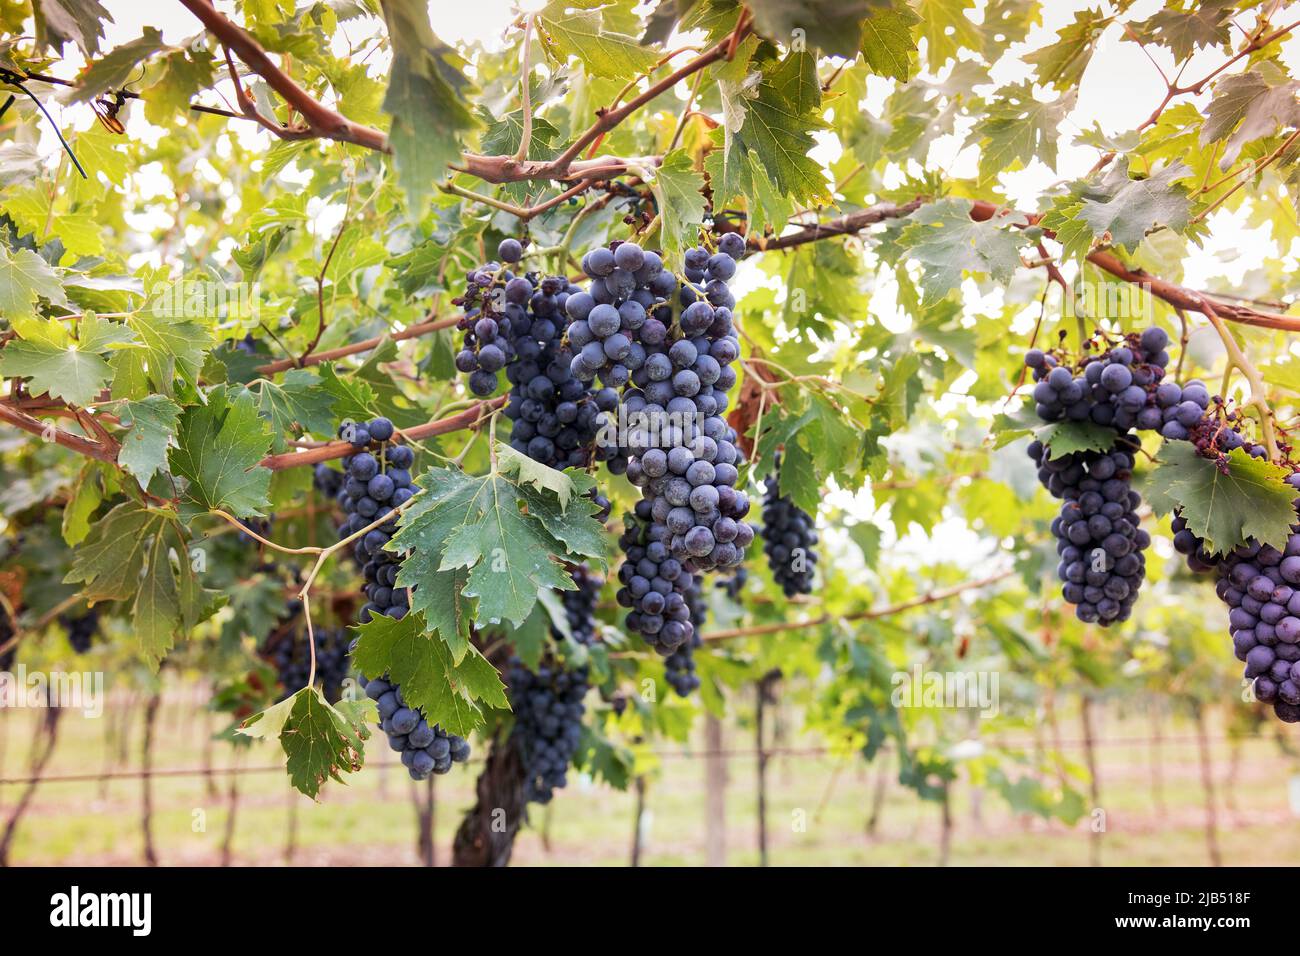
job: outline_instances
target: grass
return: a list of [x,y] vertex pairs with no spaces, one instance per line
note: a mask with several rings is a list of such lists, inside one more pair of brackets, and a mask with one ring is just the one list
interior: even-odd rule
[[[369,767],[346,787],[331,783],[319,804],[293,794],[277,768],[277,750],[260,744],[236,756],[228,745],[216,744],[212,763],[218,772],[236,761],[256,772],[240,773],[231,858],[235,865],[282,865],[293,818],[294,862],[301,865],[415,865],[418,826],[413,800],[426,794],[396,765]],[[768,766],[768,823],[769,862],[780,865],[932,865],[940,861],[941,810],[890,782],[874,837],[865,832],[877,771],[860,761],[801,754],[773,757]],[[1191,727],[1169,725],[1162,750],[1163,808],[1155,803],[1145,724],[1112,719],[1102,724],[1098,757],[1105,830],[1100,837],[1101,861],[1108,865],[1202,865],[1207,864],[1205,800]],[[142,861],[141,781],[43,782],[17,833],[11,861],[29,865],[136,865]],[[1295,828],[1287,794],[1295,769],[1270,738],[1246,739],[1232,784],[1228,744],[1216,733],[1213,750],[1222,861],[1230,865],[1290,864],[1300,860],[1300,828]],[[635,797],[574,776],[550,808],[531,808],[531,820],[517,841],[513,862],[522,865],[627,865],[632,844]],[[964,781],[954,788],[949,862],[955,865],[1087,865],[1093,836],[1087,817],[1074,827],[1014,815],[996,793],[981,793]],[[229,812],[228,775],[155,777],[153,837],[161,864],[219,864]],[[648,785],[642,860],[646,865],[700,866],[705,859],[705,761],[669,755]],[[106,737],[115,721],[65,714],[58,745],[47,772],[50,776],[136,770],[140,764],[142,708],[133,706],[125,746]],[[193,687],[170,692],[160,714],[154,767],[202,769],[207,717]],[[756,765],[752,755],[727,757],[726,860],[731,865],[757,865]],[[435,781],[437,863],[449,863],[451,836],[472,799],[477,763]],[[35,711],[0,711],[0,779],[24,776]],[[6,818],[22,789],[17,784],[0,784],[0,815]],[[728,728],[727,747],[747,747],[749,733]],[[1069,759],[1083,762],[1077,745],[1066,741]]]

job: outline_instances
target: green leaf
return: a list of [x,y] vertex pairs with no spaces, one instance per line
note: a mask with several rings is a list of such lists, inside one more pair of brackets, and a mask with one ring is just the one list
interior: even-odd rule
[[923,24],[922,31],[927,43],[927,62],[932,72],[938,72],[940,67],[949,59],[955,56],[960,48],[979,50],[982,44],[978,27],[966,15],[966,11],[975,9],[969,0],[917,0],[916,9]]
[[174,379],[178,376],[189,385],[196,385],[206,350],[211,342],[210,332],[204,325],[190,319],[157,314],[150,310],[143,310],[132,315],[126,320],[143,344],[149,379],[163,394],[173,395]]
[[1034,98],[1032,84],[1024,83],[1000,89],[996,98],[989,101],[984,115],[976,120],[966,144],[978,143],[980,147],[980,179],[985,182],[994,180],[999,173],[1017,168],[1015,164],[1027,165],[1036,158],[1052,168],[1056,165],[1059,127],[1076,102],[1075,91],[1067,91],[1052,102],[1043,102]]
[[1247,143],[1273,134],[1279,129],[1300,125],[1300,106],[1296,100],[1300,84],[1275,67],[1268,70],[1260,69],[1225,77],[1215,82],[1213,98],[1206,108],[1199,141],[1203,146],[1226,139],[1220,162],[1220,168],[1226,170],[1232,166]]
[[1160,43],[1172,51],[1179,62],[1188,59],[1198,48],[1227,47],[1230,41],[1230,19],[1233,12],[1234,0],[1198,0],[1189,11],[1165,7],[1148,19],[1134,25],[1143,35]]
[[118,505],[93,526],[87,539],[74,554],[71,567],[65,579],[65,583],[84,583],[83,596],[90,602],[128,599],[136,593],[149,539],[161,527],[162,516],[130,500]]
[[104,495],[100,475],[98,462],[88,462],[82,468],[73,487],[70,499],[63,509],[61,534],[68,545],[75,546],[85,539],[90,529],[90,518],[103,500]]
[[184,636],[205,616],[215,610],[214,593],[200,588],[194,576],[187,549],[169,512],[148,509],[133,501],[120,504],[92,526],[84,542],[76,550],[64,583],[83,583],[82,596],[90,603],[106,600],[132,601],[132,629],[140,645],[141,656],[155,671],[177,638]]
[[343,782],[342,774],[360,771],[364,760],[364,741],[370,736],[364,722],[374,706],[369,702],[344,702],[332,707],[316,687],[303,689],[272,707],[249,718],[239,728],[239,733],[261,739],[277,738],[287,759],[286,765],[293,787],[315,800],[327,779]]
[[567,0],[552,0],[541,12],[539,18],[544,44],[562,61],[572,55],[580,59],[589,75],[622,79],[650,70],[657,61],[657,53],[640,45],[634,37],[603,29],[601,12],[595,10],[573,9],[579,5]]
[[898,243],[910,257],[921,263],[923,270],[921,283],[926,303],[942,298],[960,285],[964,272],[986,273],[998,281],[1008,281],[1020,263],[1017,240],[995,220],[978,222],[970,218],[970,202],[959,199],[947,199],[921,207],[908,218],[908,224],[898,237]]
[[381,676],[400,685],[407,705],[421,710],[430,724],[437,724],[450,733],[466,736],[484,723],[480,703],[496,708],[508,708],[504,687],[496,670],[473,646],[458,664],[454,661],[449,648],[442,641],[421,633],[421,623],[410,614],[398,621],[380,614],[358,628],[359,640],[353,658],[359,670],[370,677]]
[[417,0],[381,0],[393,53],[388,85],[382,108],[391,118],[389,137],[400,181],[414,210],[432,189],[435,181],[445,175],[448,164],[460,160],[462,136],[477,124],[467,104],[473,87],[462,71],[464,63],[456,52],[436,36],[430,25],[428,4]]
[[508,445],[498,442],[495,447],[502,473],[515,475],[519,484],[530,484],[539,491],[549,491],[558,501],[563,512],[576,491],[573,480],[563,472],[549,467],[517,451]]
[[38,22],[38,36],[42,32],[61,49],[64,42],[72,41],[89,57],[99,53],[99,41],[104,38],[104,24],[115,22],[110,13],[96,0],[39,0],[34,6]]
[[1297,492],[1284,482],[1290,472],[1280,466],[1251,457],[1240,449],[1234,449],[1227,458],[1227,475],[1220,471],[1216,462],[1197,455],[1194,446],[1187,442],[1166,442],[1160,453],[1160,466],[1147,478],[1153,506],[1180,508],[1190,530],[1205,540],[1207,549],[1215,553],[1224,553],[1250,538],[1283,549],[1297,516],[1293,502]]
[[[423,492],[404,514],[398,532],[387,547],[394,552],[409,551],[398,578],[398,586],[412,587],[411,609],[429,612],[432,624],[434,601],[445,607],[449,596],[478,599],[475,621],[480,624],[508,621],[520,626],[535,605],[539,588],[572,590],[574,586],[561,561],[571,555],[604,559],[604,534],[591,516],[595,506],[589,501],[562,509],[559,497],[549,489],[543,491],[498,470],[477,478],[454,469],[430,468],[418,481]],[[580,551],[564,541],[565,536],[583,544]],[[451,583],[444,580],[448,574],[466,575]],[[527,514],[520,509],[521,502],[527,502]]]
[[1075,12],[1075,20],[1059,31],[1056,42],[1027,54],[1023,58],[1026,62],[1037,66],[1037,82],[1051,85],[1062,91],[1077,88],[1093,53],[1094,46],[1104,30],[1114,19],[1092,8]]
[[862,21],[880,5],[872,0],[749,0],[747,6],[753,11],[755,26],[761,35],[786,44],[796,37],[804,38],[810,46],[818,48],[822,53],[852,60],[856,58]]
[[231,511],[238,517],[261,516],[270,504],[268,496],[271,472],[258,464],[268,451],[271,437],[265,422],[258,414],[254,397],[245,390],[224,386],[210,391],[207,405],[186,407],[177,430],[177,446],[169,455],[173,474],[187,479],[186,499],[208,510],[222,509]]
[[175,435],[177,422],[181,413],[181,407],[164,396],[152,395],[138,401],[131,401],[124,404],[123,419],[131,427],[123,439],[117,461],[135,476],[141,488],[146,490],[154,474],[166,471],[168,445]]
[[29,378],[29,388],[33,395],[47,394],[77,406],[84,406],[94,401],[111,377],[111,367],[102,357],[92,352],[82,351],[73,346],[66,349],[46,343],[17,340],[10,342],[0,353],[0,376]]
[[336,397],[322,386],[321,376],[309,369],[291,369],[285,373],[280,383],[264,381],[259,385],[260,413],[271,425],[274,451],[279,452],[288,449],[288,436],[297,435],[296,426],[320,438],[332,437],[336,423],[333,411],[336,401]]
[[1077,216],[1089,226],[1096,237],[1109,236],[1114,243],[1128,250],[1135,249],[1147,233],[1160,226],[1180,231],[1188,226],[1190,203],[1186,189],[1173,181],[1186,174],[1188,168],[1176,162],[1146,179],[1129,180],[1126,162],[1116,162],[1102,187],[1110,196],[1104,200],[1085,198]]
[[107,91],[125,87],[140,63],[165,47],[159,29],[146,25],[141,36],[112,50],[101,58],[91,63],[81,74],[77,85],[69,90],[66,101],[71,104],[90,101]]
[[915,70],[917,57],[917,44],[911,28],[921,20],[907,5],[899,5],[892,8],[874,9],[863,19],[861,27],[860,47],[864,60],[876,74],[906,82]]
[[1035,435],[1049,450],[1048,458],[1054,460],[1074,452],[1085,451],[1110,451],[1114,445],[1116,437],[1115,429],[1090,422],[1065,421],[1048,424],[1035,430]]
[[830,192],[821,166],[808,155],[815,145],[811,132],[825,125],[818,114],[821,98],[815,58],[811,54],[792,52],[772,67],[751,92],[740,86],[728,108],[724,88],[724,105],[727,115],[727,164],[738,161],[748,153],[752,153],[765,177],[774,182],[780,194],[792,196],[797,202],[830,201]]
[[145,116],[154,125],[167,126],[173,122],[175,117],[186,112],[195,95],[213,86],[215,61],[211,52],[205,49],[177,49],[162,57],[162,69],[156,81],[143,93]]
[[678,149],[667,155],[656,171],[651,184],[658,202],[663,248],[671,255],[676,256],[697,240],[704,213],[704,200],[702,192],[705,187],[704,175],[694,169],[691,158],[684,149]]
[[36,312],[34,307],[39,297],[44,297],[53,304],[67,306],[67,300],[57,272],[36,253],[26,248],[11,250],[0,242],[0,314],[9,319],[34,316]]

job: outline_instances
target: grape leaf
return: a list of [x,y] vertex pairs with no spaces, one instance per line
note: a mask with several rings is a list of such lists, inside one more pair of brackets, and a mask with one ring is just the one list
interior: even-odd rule
[[970,202],[959,199],[947,199],[923,206],[907,218],[908,224],[898,236],[898,245],[923,266],[921,285],[926,303],[940,299],[959,286],[964,272],[986,273],[999,281],[1008,281],[1021,262],[1016,239],[995,220],[978,222],[970,218]]
[[471,647],[459,663],[453,660],[450,650],[442,641],[422,633],[423,626],[417,615],[409,614],[400,621],[380,614],[358,627],[359,639],[353,658],[359,670],[369,677],[382,676],[399,684],[408,706],[421,709],[429,722],[438,724],[450,733],[466,736],[483,723],[481,703],[493,708],[509,708],[504,687],[496,670],[476,648]]
[[77,85],[71,87],[66,95],[66,102],[72,104],[91,101],[108,90],[123,88],[134,74],[139,63],[165,47],[161,34],[157,28],[146,25],[140,37],[116,47],[101,58],[89,64],[80,76]]
[[1277,465],[1251,457],[1240,449],[1234,449],[1227,458],[1228,474],[1220,472],[1215,462],[1198,455],[1190,442],[1165,442],[1160,453],[1160,465],[1146,480],[1145,485],[1150,488],[1149,501],[1162,511],[1179,508],[1191,531],[1205,539],[1207,549],[1215,553],[1223,553],[1252,538],[1280,549],[1285,546],[1291,527],[1297,520],[1294,503],[1297,492],[1284,482],[1290,471]]
[[463,62],[455,50],[436,37],[430,25],[428,4],[417,0],[380,0],[393,49],[388,87],[383,100],[383,111],[391,117],[389,139],[401,183],[413,208],[417,208],[450,164],[460,159],[460,136],[477,125],[466,103],[473,87],[463,72]]
[[901,4],[891,8],[874,8],[862,20],[860,35],[860,47],[864,60],[876,74],[906,82],[916,69],[917,44],[911,29],[921,18],[906,5]]
[[1047,424],[1035,430],[1035,435],[1049,450],[1048,457],[1053,460],[1077,451],[1110,451],[1115,442],[1116,432],[1112,428],[1091,422],[1066,421]]
[[1113,18],[1092,8],[1075,12],[1075,20],[1058,31],[1056,42],[1024,55],[1023,60],[1037,67],[1037,79],[1039,83],[1049,84],[1062,91],[1077,88],[1088,65],[1096,43]]
[[878,0],[749,0],[748,7],[752,10],[757,31],[763,36],[783,42],[799,38],[806,39],[808,45],[818,48],[822,53],[852,60],[857,56],[861,23],[871,10],[879,8]]
[[259,464],[270,446],[271,436],[265,422],[258,414],[254,397],[245,390],[224,386],[210,391],[207,405],[186,407],[177,428],[177,447],[169,455],[173,473],[187,479],[186,500],[207,510],[221,509],[231,511],[238,517],[261,516],[270,504],[268,496],[271,472]]
[[1225,77],[1215,84],[1213,98],[1206,108],[1200,135],[1201,146],[1226,139],[1219,167],[1227,171],[1234,163],[1247,143],[1272,134],[1279,128],[1293,127],[1300,123],[1300,106],[1296,100],[1300,84],[1276,68],[1269,70],[1267,77],[1263,68]]
[[66,306],[67,300],[57,272],[36,253],[28,249],[20,248],[12,251],[0,242],[0,314],[10,319],[36,315],[34,307],[39,297],[43,296],[53,304]]
[[177,422],[181,412],[181,407],[164,396],[154,395],[138,401],[126,402],[122,419],[131,426],[123,440],[117,461],[135,476],[141,488],[146,489],[154,474],[166,470],[168,445],[175,435]]
[[274,451],[279,452],[287,450],[289,436],[296,435],[295,426],[299,426],[304,430],[319,438],[331,438],[337,421],[333,413],[336,397],[322,386],[321,376],[309,369],[292,369],[286,372],[279,383],[264,381],[259,384],[260,413],[271,425]]
[[938,72],[940,67],[949,59],[955,56],[961,47],[978,51],[982,46],[978,27],[966,16],[965,11],[974,9],[974,5],[967,0],[918,0],[916,10],[923,24],[922,32],[927,44],[927,62],[932,72]]
[[[411,595],[412,610],[430,610],[432,601],[446,602],[449,588],[445,580],[435,587],[439,575],[468,571],[463,583],[450,585],[450,592],[461,597],[478,599],[475,621],[480,624],[509,620],[520,626],[534,607],[539,588],[574,589],[573,582],[562,566],[562,558],[581,556],[605,559],[599,526],[590,515],[594,505],[561,509],[558,497],[496,469],[483,476],[470,476],[456,469],[430,468],[418,482],[424,493],[404,512],[398,532],[387,547],[394,552],[410,551],[399,574],[398,586],[415,588]],[[571,551],[565,537],[582,545]],[[528,513],[520,511],[520,500],[528,502]]]
[[88,538],[74,554],[71,568],[64,579],[65,583],[84,583],[83,596],[92,603],[103,600],[124,600],[135,595],[150,536],[157,532],[163,519],[161,514],[147,509],[132,500],[118,505],[93,526]]
[[691,159],[684,149],[677,149],[665,156],[662,163],[654,172],[654,178],[651,184],[658,201],[663,249],[675,257],[688,245],[693,245],[698,238],[698,232],[703,220],[704,204],[702,194],[705,184],[703,174],[694,169]]
[[16,340],[10,342],[0,353],[0,376],[29,378],[28,386],[33,395],[47,394],[77,406],[84,406],[92,402],[107,384],[111,375],[111,367],[100,355],[72,347],[66,349],[43,342]]
[[589,75],[620,79],[650,70],[657,60],[657,53],[638,44],[633,37],[603,29],[601,12],[592,10],[575,10],[571,0],[552,0],[539,14],[539,24],[544,30],[542,37],[545,44],[562,61],[572,54],[580,59]]
[[1034,98],[1032,84],[1023,83],[1000,89],[995,97],[988,102],[985,114],[975,123],[967,140],[967,145],[977,143],[980,147],[979,169],[981,181],[991,181],[1001,172],[1014,169],[1017,162],[1027,166],[1036,157],[1051,167],[1056,165],[1059,126],[1075,105],[1076,91],[1067,91],[1051,102],[1044,102]]
[[104,38],[104,23],[115,23],[110,13],[96,0],[40,0],[34,6],[38,27],[38,35],[62,49],[63,43],[73,41],[88,57],[98,55],[100,40]]
[[61,532],[65,542],[71,546],[77,545],[88,535],[90,528],[90,518],[103,500],[104,492],[100,474],[99,462],[89,461],[82,468],[73,486],[71,497],[63,509]]
[[162,314],[155,314],[153,310],[143,310],[128,317],[127,322],[136,333],[143,344],[149,380],[164,394],[171,396],[174,390],[174,378],[178,376],[191,385],[197,384],[199,373],[203,365],[205,351],[211,342],[210,330],[194,320]]
[[240,734],[260,739],[277,738],[287,759],[286,765],[293,787],[315,800],[327,779],[343,782],[342,774],[360,771],[364,760],[364,742],[370,735],[366,725],[368,717],[373,715],[374,705],[370,701],[342,702],[333,706],[328,703],[317,687],[301,689],[292,696],[249,718],[237,729]]
[[1226,47],[1230,40],[1230,22],[1235,0],[1198,0],[1189,11],[1164,7],[1148,19],[1134,25],[1135,29],[1171,50],[1179,62],[1189,58],[1197,48]]
[[1187,167],[1177,162],[1144,179],[1133,180],[1128,178],[1127,163],[1117,161],[1107,175],[1102,187],[1108,195],[1106,199],[1085,198],[1077,214],[1079,220],[1087,224],[1097,238],[1108,235],[1114,243],[1130,251],[1136,248],[1148,232],[1161,225],[1179,232],[1189,224],[1190,202],[1186,189],[1174,182],[1189,171]]
[[815,145],[811,132],[825,125],[818,114],[821,98],[814,57],[807,53],[791,52],[765,73],[755,89],[741,93],[732,107],[734,119],[728,123],[727,162],[731,163],[734,152],[737,160],[746,153],[752,152],[765,176],[774,182],[781,195],[790,195],[800,202],[831,199],[827,182],[819,164],[807,155]]
[[64,579],[64,583],[83,583],[82,595],[91,603],[103,600],[132,600],[133,629],[143,658],[155,671],[177,638],[187,635],[199,621],[216,609],[217,594],[200,587],[195,577],[187,547],[170,513],[144,507],[132,501],[118,505],[93,526],[84,542],[75,551],[71,567]]
[[195,94],[212,86],[215,60],[211,52],[205,49],[182,48],[169,52],[162,57],[162,69],[157,79],[145,92],[143,98],[146,118],[157,126],[167,126],[175,116],[186,111]]

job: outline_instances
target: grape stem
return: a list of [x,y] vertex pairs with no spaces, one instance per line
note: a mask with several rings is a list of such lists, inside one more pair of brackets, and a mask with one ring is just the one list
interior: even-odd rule
[[1277,463],[1279,456],[1273,424],[1273,412],[1266,398],[1266,387],[1262,376],[1245,355],[1213,306],[1206,297],[1200,296],[1200,309],[1217,332],[1227,352],[1227,364],[1225,368],[1223,384],[1223,397],[1227,399],[1227,389],[1231,373],[1234,368],[1240,371],[1247,381],[1250,391],[1244,405],[1254,408],[1260,423],[1268,460]]
[[528,156],[533,128],[530,83],[531,66],[530,57],[532,33],[536,17],[536,13],[525,18],[521,57],[521,106],[523,114],[521,138],[519,146],[514,158],[516,162],[523,162]]

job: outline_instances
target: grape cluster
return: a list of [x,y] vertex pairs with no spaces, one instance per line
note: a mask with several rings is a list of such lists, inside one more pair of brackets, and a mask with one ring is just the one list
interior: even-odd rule
[[[567,769],[578,747],[585,710],[584,700],[590,687],[588,667],[569,667],[552,651],[548,651],[535,672],[528,669],[518,657],[512,657],[508,665],[507,680],[515,723],[511,734],[519,745],[525,772],[525,800],[545,804],[551,800],[554,790],[565,787]],[[603,581],[581,565],[571,572],[578,590],[562,592],[567,620],[572,637],[579,644],[588,645],[595,637],[595,607]],[[553,629],[550,636],[555,643],[563,642],[563,636]]]
[[765,553],[775,580],[787,597],[812,593],[815,567],[818,555],[814,548],[818,541],[814,517],[779,493],[779,478],[774,474],[766,478],[766,496],[764,501],[762,533]]
[[742,565],[734,569],[732,574],[716,582],[716,587],[724,592],[732,602],[740,602],[743,590],[748,580],[748,569]]
[[[457,370],[468,375],[469,388],[474,395],[484,397],[494,394],[498,385],[498,373],[516,357],[511,335],[518,334],[513,318],[522,317],[534,293],[533,283],[527,278],[515,275],[507,266],[522,259],[522,245],[516,240],[504,240],[497,251],[506,264],[490,261],[467,273],[465,293],[452,301],[466,312],[457,326],[463,333],[463,345],[454,360]],[[542,307],[554,309],[553,297]]]
[[665,679],[678,696],[685,698],[699,688],[700,682],[697,672],[693,652],[703,644],[700,634],[707,618],[708,607],[704,599],[702,587],[698,576],[692,575],[684,595],[693,626],[691,638],[665,659]]
[[[5,608],[0,608],[0,647],[6,645],[14,636],[13,622]],[[0,672],[11,672],[16,658],[16,645],[0,652]]]
[[625,558],[617,573],[621,586],[616,595],[619,605],[631,609],[625,621],[629,629],[638,633],[662,655],[667,656],[691,639],[694,631],[685,595],[693,582],[693,575],[684,568],[683,562],[670,555],[663,539],[667,527],[652,523],[652,503],[645,498],[635,504],[633,515],[625,517],[625,531],[618,541]]
[[[737,375],[731,365],[739,357],[739,341],[732,322],[734,299],[726,283],[737,270],[733,256],[693,247],[684,254],[685,285],[680,287],[657,253],[647,253],[631,242],[591,251],[584,263],[593,276],[593,308],[570,299],[569,341],[583,351],[574,359],[576,376],[598,371],[607,385],[622,380],[625,367],[630,378],[623,392],[620,423],[629,459],[626,477],[643,492],[621,542],[627,558],[620,570],[619,602],[631,610],[626,623],[666,657],[689,642],[694,632],[684,594],[696,573],[739,566],[755,532],[744,520],[751,503],[735,486],[743,462],[734,431],[722,416]],[[678,290],[679,313],[667,298]],[[605,366],[595,352],[605,349]],[[624,353],[624,339],[634,347]],[[613,315],[623,323],[614,329]]]
[[356,540],[352,553],[363,572],[368,601],[360,611],[359,620],[364,623],[377,613],[400,619],[410,609],[407,589],[395,587],[402,557],[384,549],[397,527],[395,511],[414,495],[410,470],[415,455],[409,446],[392,443],[395,428],[387,418],[377,418],[364,425],[345,424],[339,434],[353,445],[354,452],[343,459],[345,475],[336,495],[346,516],[339,528],[339,539],[343,540],[382,519],[389,519]]
[[1064,500],[1060,512],[1051,525],[1060,558],[1058,572],[1065,600],[1076,606],[1076,615],[1082,622],[1097,622],[1104,626],[1127,620],[1145,574],[1145,549],[1150,545],[1150,536],[1140,528],[1136,510],[1142,499],[1130,486],[1132,477],[1134,438],[1122,435],[1108,454],[1088,453],[1087,457],[1053,473],[1059,480],[1060,495]]
[[99,630],[100,611],[98,607],[89,607],[85,613],[76,615],[68,614],[61,615],[59,619],[66,632],[69,643],[74,652],[78,654],[83,654],[89,651]]
[[659,253],[644,250],[632,241],[592,249],[582,260],[582,269],[591,280],[588,289],[569,296],[564,307],[569,320],[566,340],[574,351],[570,367],[574,378],[587,383],[599,376],[602,385],[616,390],[628,384],[634,372],[644,367],[651,347],[665,343],[672,312],[664,304],[677,288],[677,279],[665,266]]
[[[1252,680],[1256,700],[1272,704],[1277,716],[1285,722],[1300,722],[1300,523],[1293,527],[1283,550],[1252,541],[1229,552],[1220,563],[1216,593],[1229,609],[1229,625],[1236,657],[1245,664],[1244,677]],[[1300,477],[1292,476],[1292,487],[1300,487]]]
[[[1053,354],[1030,348],[1024,360],[1036,383],[1032,392],[1037,416],[1046,422],[1067,421],[1088,422],[1111,427],[1122,433],[1132,429],[1161,430],[1164,423],[1187,418],[1195,396],[1202,396],[1207,404],[1209,396],[1202,385],[1184,398],[1182,389],[1175,383],[1162,383],[1169,360],[1167,351],[1168,337],[1163,329],[1153,326],[1139,334],[1129,333],[1101,354],[1085,356],[1074,370],[1061,364]],[[1196,422],[1205,407],[1202,403],[1188,424]]]
[[426,779],[432,774],[446,774],[453,764],[468,760],[472,748],[464,738],[447,732],[439,725],[429,723],[420,709],[408,706],[397,683],[381,678],[367,679],[361,675],[360,682],[367,696],[376,702],[381,728],[387,736],[390,748],[398,753],[411,778],[418,781]]
[[[267,640],[262,650],[262,656],[276,668],[281,691],[276,702],[286,699],[306,686],[311,675],[311,655],[307,645],[301,600],[294,599],[288,602],[281,624]],[[316,681],[328,701],[334,703],[342,698],[342,683],[349,673],[349,643],[346,630],[342,628],[324,628],[314,627],[313,632],[316,662]]]

